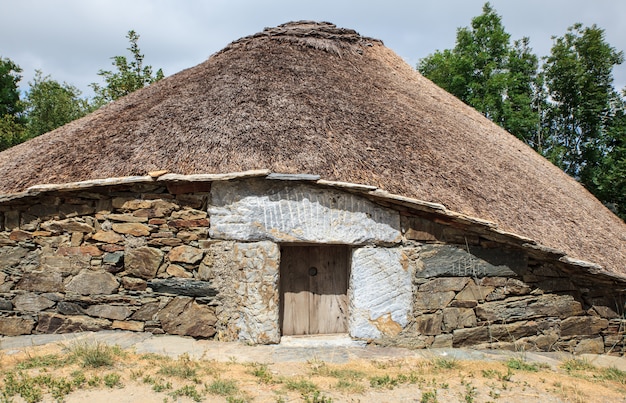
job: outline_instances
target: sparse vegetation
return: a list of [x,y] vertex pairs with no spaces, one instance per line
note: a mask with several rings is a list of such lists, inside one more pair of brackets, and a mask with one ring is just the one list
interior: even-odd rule
[[341,364],[337,364],[316,360],[305,363],[249,363],[232,360],[228,362],[191,358],[185,354],[177,359],[155,354],[138,354],[102,344],[80,344],[64,349],[58,345],[58,351],[38,354],[32,351],[18,358],[0,355],[2,362],[0,377],[0,402],[14,402],[66,401],[68,396],[89,389],[123,389],[131,385],[145,387],[146,393],[157,393],[161,401],[208,401],[219,399],[232,403],[259,401],[329,403],[335,401],[358,401],[372,393],[392,397],[396,393],[403,397],[409,387],[418,392],[414,398],[422,403],[435,403],[443,401],[463,401],[468,403],[483,401],[523,401],[525,396],[551,395],[559,400],[576,402],[615,401],[626,395],[626,372],[616,368],[602,368],[577,358],[561,361],[558,372],[518,354],[503,362],[471,362],[445,357],[430,359],[413,358],[369,361],[363,360]]

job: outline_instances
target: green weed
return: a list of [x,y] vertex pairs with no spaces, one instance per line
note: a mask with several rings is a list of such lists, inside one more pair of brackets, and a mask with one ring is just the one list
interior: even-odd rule
[[170,393],[171,396],[175,399],[182,396],[188,397],[196,402],[200,402],[203,398],[201,394],[196,390],[195,386],[191,385],[186,385]]
[[318,386],[313,383],[307,380],[303,379],[293,380],[295,379],[291,379],[286,381],[285,385],[288,390],[294,390],[299,392],[303,395],[309,394],[318,391]]
[[110,388],[118,387],[122,387],[123,386],[121,382],[121,377],[119,374],[115,373],[109,373],[105,375],[104,374],[103,380],[105,385]]
[[233,395],[238,392],[238,388],[236,382],[232,380],[225,380],[217,379],[207,386],[207,391],[212,394],[217,395],[226,396]]

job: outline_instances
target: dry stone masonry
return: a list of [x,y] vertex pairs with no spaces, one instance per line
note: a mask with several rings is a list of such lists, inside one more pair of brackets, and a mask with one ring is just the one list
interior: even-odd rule
[[348,330],[351,336],[384,344],[417,347],[470,347],[624,354],[624,279],[601,272],[593,265],[567,258],[561,252],[535,245],[531,240],[499,231],[492,224],[447,211],[443,206],[396,197],[366,186],[326,182],[312,176],[256,174],[251,175],[133,178],[59,186],[47,185],[19,195],[0,197],[0,334],[5,336],[116,329],[260,343],[279,343],[281,338],[280,245],[341,244],[350,247],[348,298]]

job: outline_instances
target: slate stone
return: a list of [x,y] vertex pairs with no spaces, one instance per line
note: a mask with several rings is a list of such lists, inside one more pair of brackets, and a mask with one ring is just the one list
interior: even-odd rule
[[161,324],[164,331],[169,334],[183,335],[197,337],[207,338],[212,336],[216,333],[215,326],[217,319],[214,312],[211,308],[205,306],[201,306],[193,302],[192,298],[186,297],[176,297],[164,308],[156,315]]
[[34,312],[38,312],[54,306],[56,303],[44,297],[31,293],[17,295],[12,301],[14,307],[16,311]]
[[217,295],[218,291],[214,288],[210,282],[192,279],[176,278],[170,278],[166,279],[155,279],[148,282],[148,285],[154,292],[180,295],[192,297],[204,297]]
[[116,232],[122,234],[126,234],[136,236],[146,236],[150,234],[150,227],[147,225],[139,223],[122,223],[118,224],[112,224],[112,229]]
[[423,245],[420,257],[423,264],[423,269],[417,271],[416,276],[420,278],[441,277],[470,277],[474,278],[491,277],[515,277],[526,270],[528,258],[523,253],[505,249],[490,249],[469,245],[469,252],[466,246],[442,245]]
[[57,311],[62,314],[65,315],[83,315],[84,313],[84,309],[80,306],[77,304],[70,302],[64,301],[60,301],[57,305]]
[[13,309],[13,304],[9,301],[4,299],[0,299],[0,311],[12,311]]
[[42,223],[41,229],[55,233],[70,232],[77,232],[90,233],[94,231],[94,229],[91,225],[76,219],[65,219],[67,220],[55,221],[50,221]]
[[576,316],[574,317],[570,317],[563,320],[560,325],[561,335],[562,337],[582,335],[596,335],[607,328],[610,322],[606,319],[595,316]]
[[124,266],[128,273],[133,276],[148,279],[154,278],[163,259],[164,253],[159,249],[148,247],[138,247],[140,248],[131,249],[126,253],[124,261]]
[[450,332],[456,329],[461,328],[474,327],[477,323],[477,319],[473,309],[463,308],[445,308],[443,311],[443,331]]
[[509,324],[496,324],[485,326],[481,326],[470,328],[458,329],[453,332],[453,347],[462,347],[475,345],[487,342],[491,343],[498,342],[514,342],[521,338],[536,335],[538,331],[537,322],[531,321],[522,321]]
[[584,339],[579,342],[576,346],[574,352],[577,354],[604,354],[605,350],[604,341],[602,337],[598,337],[591,339]]
[[31,272],[25,273],[17,284],[15,289],[37,292],[60,292],[64,291],[62,274],[56,271],[50,270],[45,271]]
[[189,246],[178,246],[169,251],[168,257],[170,262],[178,262],[192,264],[198,263],[202,259],[204,254],[203,250]]
[[119,286],[118,280],[110,273],[103,271],[82,270],[79,274],[72,278],[65,287],[65,291],[77,294],[86,295],[90,295],[94,294],[98,295],[111,294],[116,293]]
[[26,335],[31,334],[35,324],[34,320],[30,318],[20,317],[0,317],[0,335],[7,336],[11,336]]
[[111,321],[105,319],[93,318],[86,316],[65,316],[57,314],[44,312],[39,315],[39,320],[36,329],[36,333],[67,333],[91,331],[98,331],[110,329]]
[[154,302],[152,303],[148,303],[144,305],[134,312],[130,318],[131,320],[142,321],[149,321],[154,319],[159,310],[159,302]]
[[443,314],[440,312],[432,314],[427,314],[421,315],[415,318],[415,329],[419,334],[424,335],[438,335],[442,333]]
[[114,320],[111,325],[111,329],[117,329],[121,330],[139,332],[143,332],[145,328],[144,322],[134,321],[128,321],[126,320],[122,321],[118,320]]
[[477,317],[482,320],[492,322],[510,322],[518,320],[525,320],[542,317],[549,317],[566,318],[570,316],[579,315],[583,313],[581,304],[569,295],[563,295],[546,294],[538,296],[512,297],[505,300],[499,301],[488,302],[478,305],[475,310]]
[[57,254],[61,256],[95,256],[93,257],[101,256],[103,253],[97,246],[93,245],[84,245],[82,246],[72,246],[68,247],[62,246],[57,249]]
[[91,238],[97,241],[106,243],[113,244],[120,242],[124,239],[124,237],[117,233],[113,231],[97,231]]
[[93,316],[115,320],[123,320],[127,318],[132,312],[129,308],[124,306],[110,305],[92,305],[83,311],[88,315]]
[[434,292],[422,292],[420,291],[415,293],[414,302],[415,309],[420,310],[426,310],[441,309],[447,306],[454,297],[455,293],[454,291]]
[[145,280],[133,277],[122,277],[121,282],[123,288],[127,290],[134,291],[145,291],[147,287],[147,283]]
[[493,290],[494,292],[494,287],[476,285],[472,280],[467,285],[463,290],[456,295],[455,299],[461,301],[483,301]]
[[21,247],[0,247],[0,267],[5,268],[11,267],[16,265],[20,263],[24,257],[28,254],[28,249]]
[[123,264],[123,261],[124,253],[120,251],[116,252],[110,253],[105,253],[103,257],[103,263],[115,266],[119,266]]
[[426,292],[434,292],[457,291],[461,291],[465,287],[469,280],[468,278],[462,277],[444,277],[442,278],[436,278],[423,284],[419,286],[419,291]]

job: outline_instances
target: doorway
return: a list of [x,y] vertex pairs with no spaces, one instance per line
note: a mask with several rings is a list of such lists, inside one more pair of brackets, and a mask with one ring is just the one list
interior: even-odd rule
[[281,250],[280,272],[281,312],[282,335],[303,335],[314,334],[347,333],[348,329],[348,301],[347,297],[350,248],[345,245],[316,245],[310,246],[282,245]]

